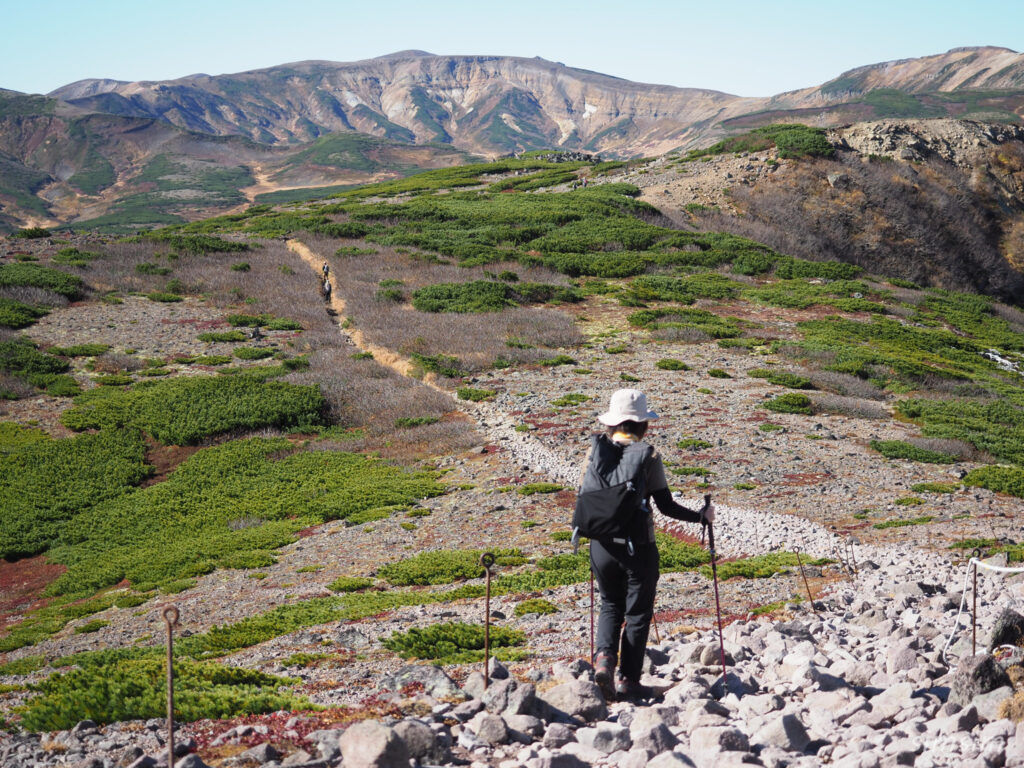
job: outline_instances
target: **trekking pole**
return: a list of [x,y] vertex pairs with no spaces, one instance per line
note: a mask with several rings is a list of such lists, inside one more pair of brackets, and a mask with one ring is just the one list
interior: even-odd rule
[[720,644],[720,658],[722,667],[723,697],[727,691],[726,666],[724,647],[724,641],[716,567],[716,555],[712,523],[703,518],[704,511],[711,505],[711,494],[704,495],[705,504],[702,513],[702,524],[706,529],[708,536],[709,552],[713,579],[717,620]]
[[595,642],[594,621],[594,597],[595,593],[594,586],[594,576],[593,567],[591,563],[590,574],[590,609],[589,624],[590,630],[589,634],[590,646],[590,655],[589,660],[593,665],[595,658],[595,650],[594,646]]
[[484,689],[487,689],[489,682],[489,630],[491,613],[490,608],[491,580],[491,567],[495,562],[495,556],[490,552],[481,554],[480,563],[485,570],[486,585],[485,588],[485,614],[484,637]]
[[180,613],[175,605],[169,605],[162,612],[166,627],[167,667],[166,671],[167,693],[167,766],[174,766],[174,720],[173,687],[174,682],[173,661],[173,627],[177,625]]

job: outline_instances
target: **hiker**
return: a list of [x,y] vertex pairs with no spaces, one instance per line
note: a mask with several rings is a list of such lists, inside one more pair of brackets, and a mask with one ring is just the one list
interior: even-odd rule
[[325,260],[322,265],[322,270],[323,276],[325,280],[329,277],[329,263]]
[[659,574],[659,555],[654,536],[654,523],[649,501],[652,497],[662,515],[688,522],[714,522],[715,508],[708,503],[702,511],[694,511],[677,503],[669,490],[661,457],[652,447],[642,442],[649,421],[659,416],[648,408],[646,394],[634,389],[621,389],[612,394],[609,410],[597,418],[606,428],[604,433],[593,436],[581,485],[581,493],[608,484],[607,478],[622,461],[636,466],[635,478],[640,488],[640,508],[629,524],[629,533],[623,538],[592,539],[590,543],[591,567],[600,591],[600,607],[595,658],[595,681],[607,699],[634,700],[652,698],[656,692],[640,683]]
[[324,297],[325,301],[330,302],[332,287],[329,279],[325,279],[323,285],[322,290]]

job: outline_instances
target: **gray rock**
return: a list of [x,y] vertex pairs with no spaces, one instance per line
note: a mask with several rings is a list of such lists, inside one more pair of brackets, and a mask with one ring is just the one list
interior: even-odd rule
[[545,731],[542,743],[545,748],[552,749],[557,749],[568,743],[576,740],[575,733],[567,725],[560,723],[551,723]]
[[769,716],[768,722],[754,733],[752,740],[755,744],[764,744],[777,747],[790,752],[803,752],[810,741],[808,734],[803,724],[795,714],[784,714],[780,716]]
[[509,743],[510,733],[507,725],[502,716],[488,713],[480,713],[471,721],[470,726],[475,726],[475,733],[478,741],[491,746]]
[[991,654],[979,654],[974,656],[968,656],[961,659],[960,664],[953,676],[950,686],[949,701],[965,706],[973,700],[977,695],[989,692],[1004,686],[1011,686],[1010,680]]
[[679,740],[666,725],[662,724],[635,728],[631,723],[630,732],[634,749],[641,749],[650,754],[655,755],[671,750],[678,744]]
[[134,761],[128,764],[128,768],[155,768],[157,762],[153,757],[146,755],[142,755],[134,760]]
[[695,764],[693,760],[683,753],[672,751],[659,754],[647,762],[647,768],[695,768]]
[[572,754],[561,753],[552,755],[542,756],[530,764],[531,768],[591,768],[588,764]]
[[516,688],[518,684],[515,680],[511,679],[492,680],[487,687],[480,693],[479,698],[483,703],[488,712],[495,713],[499,713],[506,709],[510,695]]
[[407,719],[395,724],[394,729],[397,736],[403,741],[410,757],[415,760],[437,764],[449,762],[451,755],[449,745],[440,741],[436,732],[429,725],[419,720]]
[[355,649],[368,647],[370,644],[370,639],[364,634],[357,629],[351,627],[347,627],[338,631],[334,636],[334,642],[342,647]]
[[544,733],[544,722],[535,716],[524,714],[502,714],[509,728],[519,733],[525,734],[534,739],[541,737]]
[[182,758],[175,763],[175,768],[210,768],[197,754],[192,753]]
[[917,653],[913,646],[914,640],[904,640],[889,649],[886,661],[886,673],[893,674],[897,672],[909,670],[917,666]]
[[281,762],[281,767],[290,766],[305,766],[313,761],[313,756],[301,749],[289,755],[283,760]]
[[914,686],[909,683],[899,683],[890,687],[871,699],[872,711],[876,712],[888,719],[892,719],[902,710],[913,706],[912,698],[914,691]]
[[491,657],[488,664],[488,673],[492,681],[497,680],[509,679],[509,671],[497,658]]
[[483,702],[479,698],[474,698],[459,704],[453,708],[451,715],[461,722],[467,722],[479,712],[485,709]]
[[506,717],[513,715],[535,715],[538,710],[538,705],[535,686],[530,683],[520,683],[508,695],[505,707],[501,710],[501,714]]
[[935,723],[939,733],[944,735],[962,732],[970,732],[979,722],[977,710],[973,705],[967,707],[956,713],[950,716],[936,720]]
[[996,689],[992,691],[975,696],[971,703],[977,710],[980,722],[992,722],[999,719],[998,710],[1002,702],[1013,696],[1013,687],[1005,686]]
[[690,737],[690,744],[692,751],[701,754],[712,752],[738,751],[745,752],[749,751],[749,739],[743,732],[736,728],[727,726],[713,726],[695,729]]
[[332,761],[337,760],[340,756],[340,750],[339,741],[344,731],[340,729],[324,729],[311,732],[307,737],[308,743],[316,743],[319,757],[326,761]]
[[998,616],[992,630],[989,645],[990,652],[1001,645],[1019,646],[1024,644],[1024,616],[1009,607],[1004,607]]
[[457,684],[439,667],[425,664],[404,666],[393,675],[382,678],[381,686],[387,690],[399,691],[411,684],[419,683],[423,685],[424,692],[433,697],[440,698],[462,697],[463,695]]
[[606,719],[608,713],[607,706],[599,689],[594,683],[582,679],[556,686],[540,694],[540,699],[550,707],[556,717],[563,717],[571,719],[582,719],[589,722]]
[[577,741],[585,746],[595,749],[605,754],[610,754],[617,751],[629,750],[632,745],[629,729],[617,724],[606,722],[602,722],[591,728],[587,727],[578,729],[576,733]]
[[341,737],[339,744],[345,768],[408,768],[409,754],[405,744],[392,729],[375,720],[366,720],[350,726]]
[[238,758],[243,761],[249,761],[261,764],[281,759],[282,755],[275,747],[268,743],[264,742],[249,749],[241,753]]

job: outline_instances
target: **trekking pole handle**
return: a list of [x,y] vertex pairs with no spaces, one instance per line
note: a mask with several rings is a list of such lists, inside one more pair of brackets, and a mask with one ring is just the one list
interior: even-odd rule
[[713,561],[715,557],[715,549],[713,529],[713,524],[704,517],[705,514],[711,503],[711,494],[705,494],[704,499],[704,506],[701,511],[702,519],[702,526],[706,527],[708,535],[709,552]]

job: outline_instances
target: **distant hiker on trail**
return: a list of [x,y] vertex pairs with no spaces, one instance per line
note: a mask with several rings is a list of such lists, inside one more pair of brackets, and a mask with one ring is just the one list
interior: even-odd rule
[[325,301],[330,302],[331,297],[332,287],[329,279],[325,279],[322,287],[322,291]]
[[659,511],[671,518],[696,523],[714,521],[715,509],[709,502],[702,511],[694,511],[676,503],[669,490],[661,457],[652,447],[642,442],[649,421],[659,416],[648,408],[645,394],[636,389],[621,389],[612,394],[609,410],[597,418],[606,428],[604,433],[593,435],[579,494],[619,484],[628,487],[636,506],[620,535],[591,538],[590,547],[591,566],[600,591],[600,613],[594,662],[596,682],[608,701],[616,698],[628,700],[652,698],[656,692],[640,683],[659,576],[659,555],[654,536],[654,525],[649,499],[653,497]]
[[322,265],[322,270],[323,276],[325,280],[329,277],[329,263],[325,260]]

